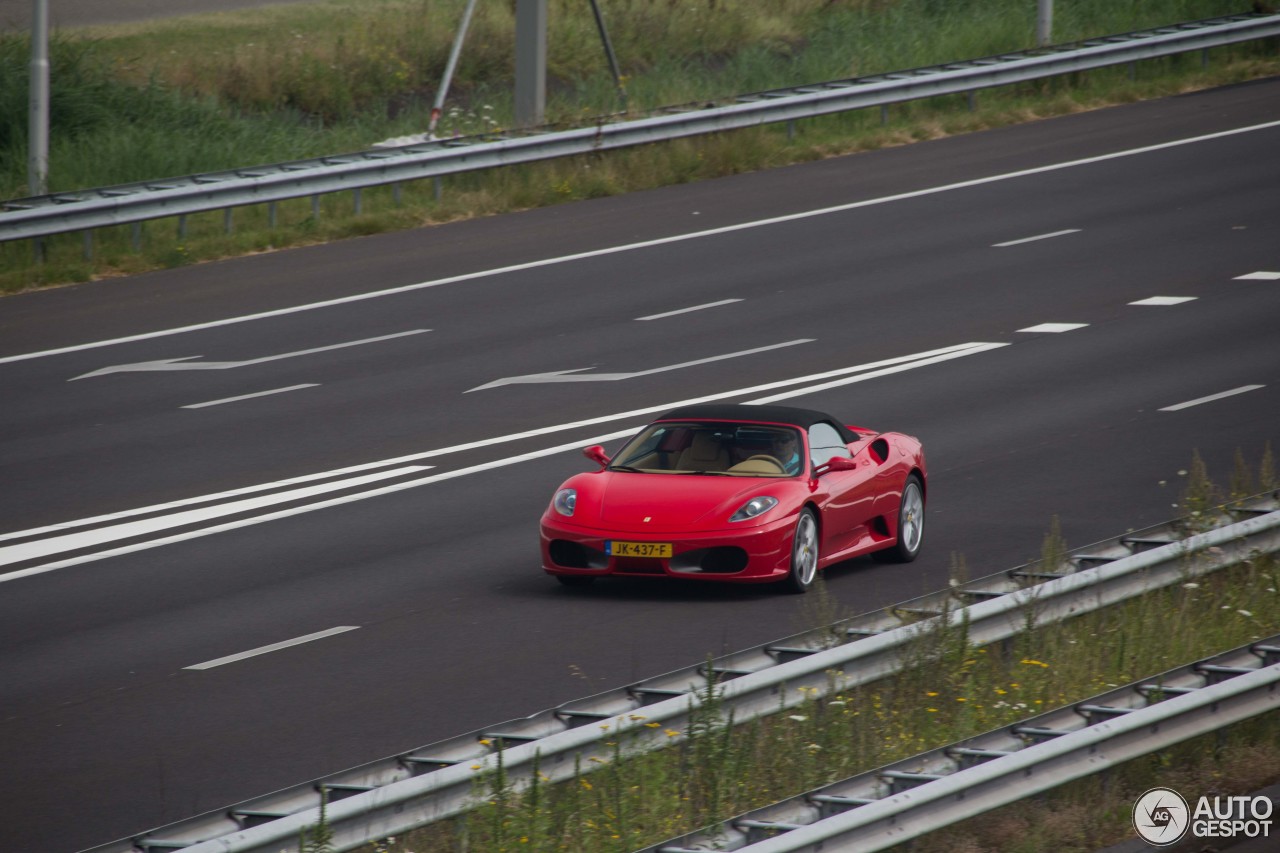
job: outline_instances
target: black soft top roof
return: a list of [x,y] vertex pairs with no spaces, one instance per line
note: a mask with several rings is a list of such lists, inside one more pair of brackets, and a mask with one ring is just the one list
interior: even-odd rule
[[832,426],[846,443],[858,440],[858,436],[837,419],[821,411],[785,406],[711,403],[686,406],[672,410],[659,417],[658,421],[695,420],[724,421],[740,421],[785,424],[807,429],[818,422]]

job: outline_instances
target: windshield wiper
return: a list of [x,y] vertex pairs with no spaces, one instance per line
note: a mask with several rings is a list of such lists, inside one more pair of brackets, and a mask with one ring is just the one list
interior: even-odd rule
[[641,469],[627,465],[610,465],[608,470],[618,471],[622,471],[638,473],[649,473]]

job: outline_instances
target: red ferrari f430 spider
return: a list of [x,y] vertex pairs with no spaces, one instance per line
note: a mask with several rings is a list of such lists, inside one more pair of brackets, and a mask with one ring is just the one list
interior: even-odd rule
[[567,585],[584,585],[601,576],[659,576],[728,582],[777,582],[795,593],[809,590],[818,572],[836,562],[866,554],[885,561],[908,562],[917,558],[923,539],[927,473],[922,444],[913,436],[846,425],[823,412],[780,406],[711,404],[680,408],[663,415],[628,441],[611,459],[599,445],[583,451],[600,469],[571,477],[555,493],[540,522],[543,568]]

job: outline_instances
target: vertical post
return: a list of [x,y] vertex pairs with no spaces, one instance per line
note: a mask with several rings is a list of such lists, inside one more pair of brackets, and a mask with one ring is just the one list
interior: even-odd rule
[[47,189],[49,126],[49,109],[48,0],[34,0],[31,37],[29,128],[29,191],[32,196],[46,195]]
[[547,0],[516,0],[515,91],[515,124],[519,127],[535,126],[543,123],[545,112],[546,62]]
[[623,112],[627,112],[628,108],[627,95],[617,60],[607,29],[604,19],[597,0],[590,0],[594,16],[610,68],[620,99]]
[[477,0],[468,0],[466,7],[449,55],[441,84],[437,91],[429,122],[428,135],[434,137],[435,132],[459,57]]
[[1052,43],[1053,5],[1053,0],[1038,0],[1037,31],[1037,43],[1039,47],[1044,47]]

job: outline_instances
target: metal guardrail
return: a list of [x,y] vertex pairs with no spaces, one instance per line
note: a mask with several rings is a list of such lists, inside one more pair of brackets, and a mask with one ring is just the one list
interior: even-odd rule
[[613,759],[607,742],[625,734],[633,751],[663,748],[678,739],[667,732],[682,733],[709,680],[719,682],[717,702],[739,722],[774,713],[826,694],[835,682],[843,690],[898,672],[904,648],[940,620],[966,620],[971,641],[982,646],[1021,633],[1031,612],[1038,625],[1064,619],[1232,565],[1253,553],[1280,551],[1280,492],[1235,504],[1202,523],[1219,527],[1191,536],[1185,521],[1173,522],[1073,551],[1059,567],[1030,565],[992,575],[876,612],[574,702],[524,718],[483,729],[93,849],[90,853],[127,853],[179,849],[192,853],[273,853],[294,842],[302,829],[317,824],[322,789],[328,792],[327,823],[334,832],[333,849],[345,850],[462,813],[473,806],[476,776],[501,764],[505,777],[518,788],[527,785],[535,769],[548,781],[561,781]]
[[1070,44],[890,73],[742,95],[725,105],[701,104],[670,108],[661,115],[564,131],[518,133],[439,140],[298,161],[13,200],[0,204],[0,241],[35,238],[76,231],[351,190],[583,154],[781,122],[1011,84],[1280,35],[1280,14],[1251,13],[1184,23]]
[[825,849],[880,851],[1083,777],[1103,772],[1124,762],[1280,708],[1280,634],[1269,638],[1108,692],[1092,698],[847,779],[642,850],[637,853],[705,853],[712,850],[751,853],[813,853]]

